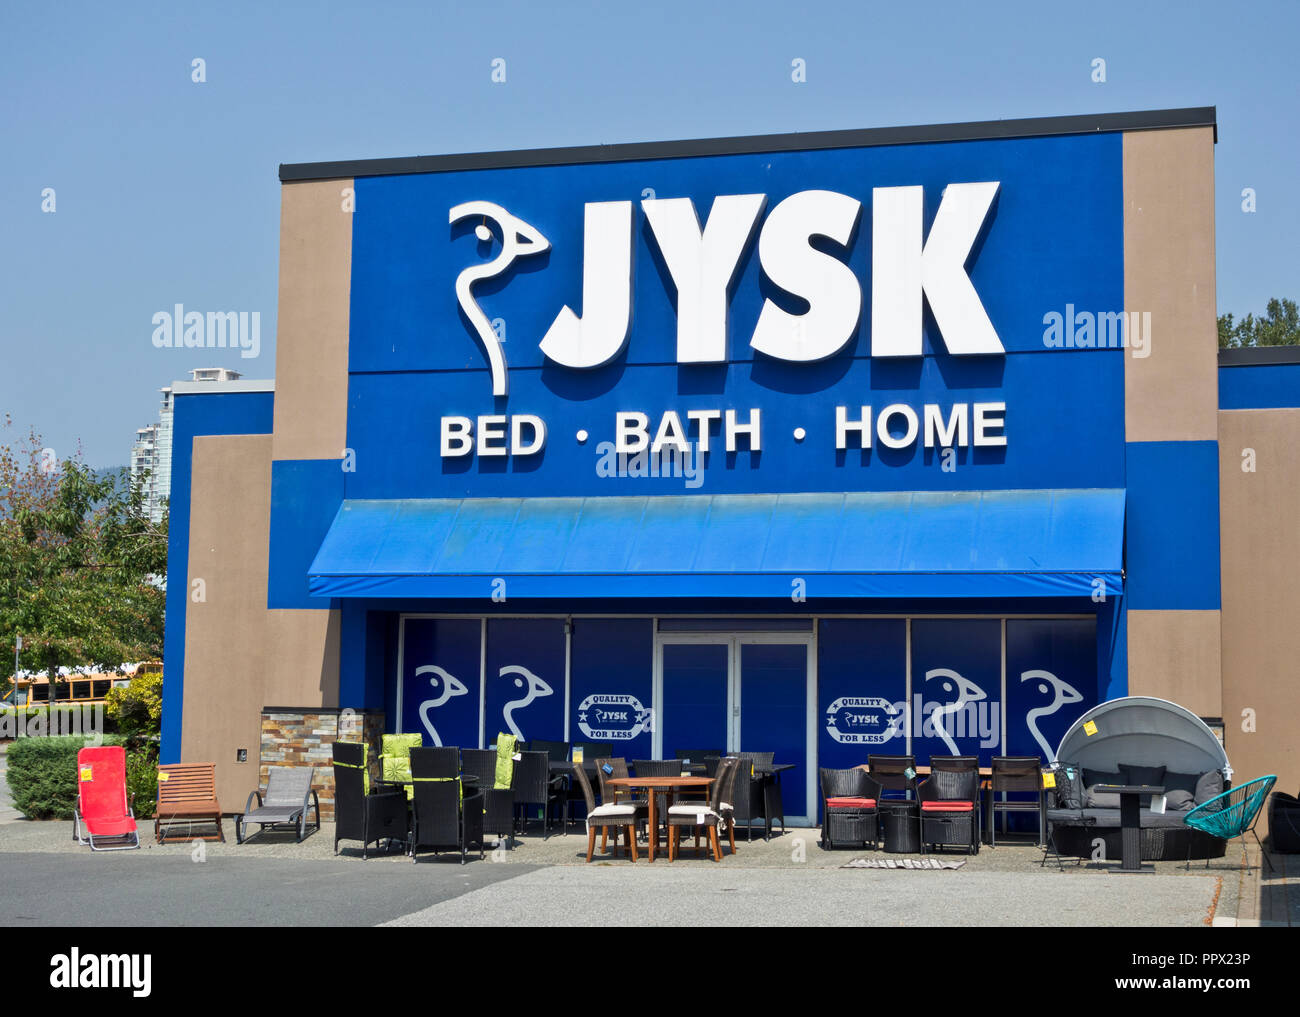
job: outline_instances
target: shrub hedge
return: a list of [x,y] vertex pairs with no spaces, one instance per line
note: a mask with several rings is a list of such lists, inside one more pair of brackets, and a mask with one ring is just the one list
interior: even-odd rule
[[[71,819],[77,799],[77,752],[91,740],[82,736],[61,736],[57,737],[23,737],[11,743],[7,751],[7,780],[15,807],[30,819]],[[127,784],[128,798],[138,818],[152,818],[156,796],[156,762],[148,750],[127,752]],[[102,744],[119,745],[123,743],[121,736],[104,736]]]

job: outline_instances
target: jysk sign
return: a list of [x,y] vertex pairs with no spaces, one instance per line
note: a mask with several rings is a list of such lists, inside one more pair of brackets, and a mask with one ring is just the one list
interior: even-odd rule
[[601,469],[602,455],[690,458],[712,491],[1120,486],[1122,482],[1122,350],[1057,350],[1043,343],[1043,316],[1067,306],[1123,311],[1120,138],[1102,135],[719,156],[420,174],[359,179],[353,235],[349,439],[358,464],[348,497],[521,494],[681,493],[681,472]]

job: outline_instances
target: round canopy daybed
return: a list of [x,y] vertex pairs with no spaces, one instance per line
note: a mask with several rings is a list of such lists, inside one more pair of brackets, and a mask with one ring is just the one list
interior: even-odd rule
[[[1117,772],[1122,767],[1163,767],[1172,775],[1205,775],[1212,785],[1215,771],[1222,776],[1222,791],[1230,787],[1232,771],[1223,746],[1213,732],[1199,717],[1177,704],[1157,698],[1136,696],[1103,702],[1079,718],[1063,736],[1053,761],[1059,772],[1057,807],[1047,810],[1057,853],[1083,858],[1095,857],[1100,846],[1108,860],[1121,857],[1121,833],[1118,807],[1093,807],[1090,799],[1064,806],[1065,771]],[[1168,809],[1162,814],[1145,807],[1141,812],[1141,858],[1149,861],[1218,858],[1225,854],[1226,842],[1184,824],[1185,810]]]

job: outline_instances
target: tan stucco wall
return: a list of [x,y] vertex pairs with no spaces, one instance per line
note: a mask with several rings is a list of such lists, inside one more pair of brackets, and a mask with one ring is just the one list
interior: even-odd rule
[[1130,695],[1148,695],[1176,702],[1202,717],[1217,717],[1223,715],[1220,678],[1221,612],[1213,610],[1130,610],[1127,615],[1128,661],[1128,687]]
[[273,459],[340,459],[346,444],[347,367],[351,266],[352,214],[344,209],[344,190],[354,187],[351,178],[283,184],[282,192]]
[[[1279,775],[1279,788],[1295,795],[1300,789],[1300,614],[1300,524],[1295,516],[1300,505],[1300,409],[1229,410],[1220,413],[1220,472],[1223,621],[1222,628],[1225,741],[1238,782],[1271,773]],[[1254,472],[1243,471],[1243,452],[1254,451]],[[1253,711],[1254,733],[1242,730],[1245,710]]]
[[[338,685],[338,612],[267,610],[267,592],[272,440],[271,435],[196,437],[193,446],[181,759],[187,762],[216,761],[220,804],[226,812],[240,811],[258,781],[261,711],[264,705],[304,707],[336,705]],[[203,600],[194,601],[195,583],[203,580]],[[248,749],[248,762],[235,762],[238,748]]]
[[1151,313],[1150,355],[1137,358],[1131,349],[1125,356],[1126,439],[1131,441],[1213,440],[1217,431],[1217,340],[1215,275],[1214,172],[1214,133],[1211,127],[1125,133],[1123,137],[1125,311]]

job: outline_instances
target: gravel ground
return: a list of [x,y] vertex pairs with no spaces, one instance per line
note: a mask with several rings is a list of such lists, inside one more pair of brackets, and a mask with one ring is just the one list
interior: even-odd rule
[[[1045,875],[1035,880],[1007,871],[903,871],[806,869],[797,871],[733,868],[712,870],[657,865],[553,867],[534,870],[509,882],[507,894],[498,887],[471,891],[386,923],[399,926],[452,926],[474,924],[592,926],[611,922],[649,926],[807,926],[1196,926],[1204,923],[1218,880],[1207,876],[1111,877],[1094,873]],[[1142,879],[1142,893],[1133,894],[1132,878]]]
[[606,924],[611,900],[619,901],[620,921],[646,925],[716,924],[967,925],[1200,925],[1213,915],[1236,916],[1238,894],[1258,892],[1242,877],[1240,850],[1187,874],[1179,863],[1160,863],[1155,875],[1121,877],[1089,866],[1041,867],[1038,848],[1006,845],[971,856],[945,855],[967,862],[961,869],[934,871],[843,870],[841,866],[866,852],[820,850],[816,830],[792,830],[784,836],[738,843],[738,853],[717,863],[687,853],[671,866],[662,855],[653,865],[605,855],[585,864],[586,835],[528,835],[463,867],[453,855],[428,856],[417,866],[399,852],[361,862],[359,847],[349,842],[335,858],[330,824],[299,845],[289,833],[269,832],[242,846],[234,843],[232,822],[225,823],[227,842],[152,844],[152,823],[142,823],[142,850],[93,854],[72,841],[70,822],[0,822],[0,867],[24,876],[0,893],[0,926],[48,924],[389,924]]

